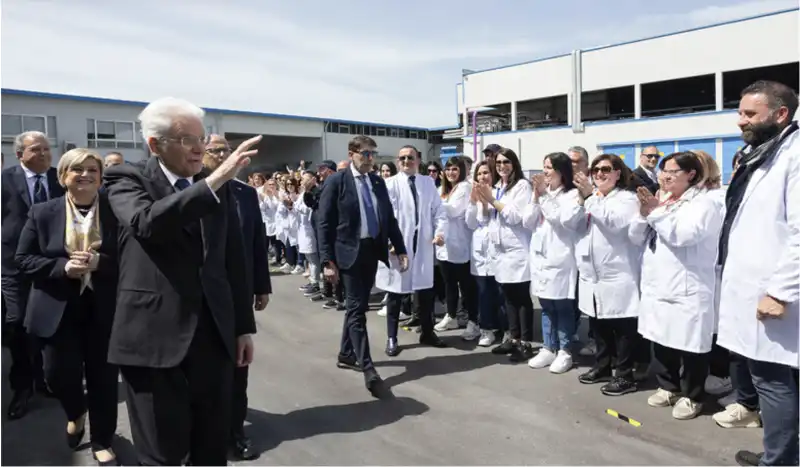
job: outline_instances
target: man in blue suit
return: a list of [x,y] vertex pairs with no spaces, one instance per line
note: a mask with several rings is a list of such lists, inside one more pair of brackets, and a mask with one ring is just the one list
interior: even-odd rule
[[408,269],[408,258],[403,240],[384,181],[377,175],[370,173],[377,153],[377,146],[374,140],[367,136],[355,136],[348,144],[350,167],[330,176],[323,185],[317,213],[317,236],[321,262],[326,280],[336,283],[341,280],[344,284],[346,309],[337,367],[363,371],[366,387],[375,398],[390,398],[391,393],[375,370],[370,353],[365,314],[368,309],[368,301],[377,270],[377,261],[381,261],[388,265],[388,244],[392,246],[399,259],[401,271]]
[[[245,250],[246,288],[253,297],[255,310],[262,310],[267,306],[272,289],[269,271],[266,234],[260,211],[258,194],[254,188],[237,179],[230,181],[238,212]],[[231,449],[238,460],[256,460],[260,455],[244,432],[244,423],[248,405],[247,394],[248,373],[249,366],[235,368],[232,396],[231,426]],[[212,173],[232,152],[227,140],[222,135],[208,135],[203,161],[204,167]]]

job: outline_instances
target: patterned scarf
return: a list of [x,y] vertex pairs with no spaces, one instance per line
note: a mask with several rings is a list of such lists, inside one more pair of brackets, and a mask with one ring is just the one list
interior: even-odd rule
[[[98,211],[98,199],[96,198],[90,210],[86,215],[82,214],[72,201],[70,195],[64,196],[66,204],[66,217],[65,248],[68,254],[80,251],[87,252],[91,250],[96,251],[100,248],[102,241]],[[86,273],[81,280],[80,294],[84,291],[87,286],[91,286],[91,273]]]

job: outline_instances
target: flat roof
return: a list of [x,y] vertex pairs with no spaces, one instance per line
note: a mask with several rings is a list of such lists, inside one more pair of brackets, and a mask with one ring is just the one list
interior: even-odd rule
[[[239,115],[259,117],[265,117],[315,121],[362,125],[378,126],[391,128],[430,131],[430,129],[421,127],[397,125],[374,122],[368,122],[325,118],[319,117],[257,112],[228,109],[222,109],[202,107],[206,112],[233,115]],[[147,102],[133,101],[117,99],[75,95],[52,93],[29,90],[2,88],[0,91],[3,95],[9,95],[77,101],[94,103],[123,105],[144,107],[149,104]]]
[[[728,25],[746,21],[798,11],[800,7],[796,7],[757,15],[706,25],[648,37],[623,42],[614,44],[597,46],[584,49],[579,49],[583,52],[590,52],[651,40],[662,38],[685,33]],[[466,72],[461,75],[464,76],[524,65],[572,55],[569,53],[562,53],[555,55],[549,56],[512,64],[479,70]]]

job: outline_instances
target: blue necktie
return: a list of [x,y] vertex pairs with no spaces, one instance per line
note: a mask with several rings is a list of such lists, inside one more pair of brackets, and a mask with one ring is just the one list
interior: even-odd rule
[[42,175],[36,175],[35,178],[36,179],[34,184],[33,197],[34,204],[42,203],[47,201],[48,197],[44,185],[42,181],[43,177]]
[[174,187],[176,188],[176,191],[182,191],[190,186],[190,182],[186,179],[182,178],[175,181]]
[[369,236],[373,238],[377,238],[379,229],[378,223],[372,199],[368,178],[365,174],[358,177],[361,182],[361,187],[363,202],[365,209],[365,214]]

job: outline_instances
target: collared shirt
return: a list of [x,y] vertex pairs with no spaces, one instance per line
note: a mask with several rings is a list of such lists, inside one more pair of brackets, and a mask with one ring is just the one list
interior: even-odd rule
[[[167,178],[173,188],[175,187],[175,183],[180,179],[186,180],[189,184],[189,186],[193,185],[194,183],[193,177],[183,178],[185,177],[180,177],[168,169],[159,158],[159,165],[162,171]],[[207,185],[215,199],[219,202],[219,199],[217,195],[211,187]]]
[[41,182],[47,195],[47,199],[50,200],[49,185],[47,176],[47,172],[41,174],[37,174],[29,169],[24,165],[20,164],[24,172],[30,200],[32,204],[34,200],[34,190],[37,176],[41,176]]
[[361,224],[360,229],[360,238],[363,239],[370,237],[369,233],[364,201],[363,196],[363,189],[362,185],[363,183],[359,177],[366,177],[366,182],[369,187],[369,191],[372,199],[372,203],[376,218],[378,218],[377,203],[377,199],[372,189],[372,182],[368,175],[363,175],[354,168],[353,164],[350,164],[350,169],[355,179],[356,189],[358,197],[359,203]]
[[640,166],[645,173],[649,176],[652,181],[657,183],[658,181],[655,172],[643,166]]

